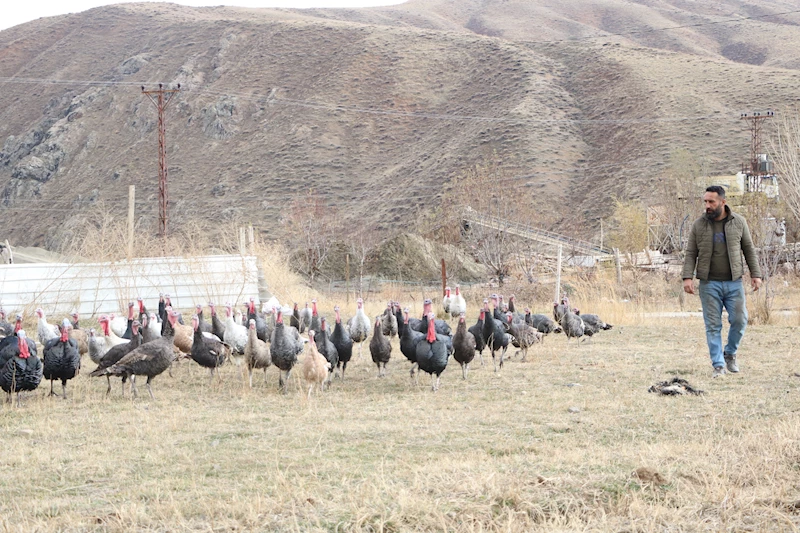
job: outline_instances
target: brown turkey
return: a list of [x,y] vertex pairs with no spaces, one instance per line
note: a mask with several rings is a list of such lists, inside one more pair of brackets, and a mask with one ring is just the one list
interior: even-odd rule
[[[178,319],[177,312],[171,309],[165,309],[165,314],[167,319],[163,325],[162,335],[159,339],[143,344],[126,355],[115,364],[103,370],[103,375],[112,375],[129,377],[139,375],[148,376],[146,385],[152,399],[155,400],[151,387],[151,382],[153,378],[159,375],[169,368],[175,358],[175,349],[173,345],[175,331],[174,327]],[[135,381],[131,379],[131,392],[134,398],[137,396]]]
[[[132,324],[132,335],[130,340],[126,343],[114,346],[108,349],[98,362],[98,367],[88,375],[91,377],[96,377],[104,375],[107,377],[108,385],[106,395],[110,394],[111,390],[110,375],[104,372],[105,370],[118,362],[124,357],[142,344],[142,337],[139,333],[140,323],[135,319]],[[124,397],[125,384],[127,380],[127,375],[122,375],[122,393]]]

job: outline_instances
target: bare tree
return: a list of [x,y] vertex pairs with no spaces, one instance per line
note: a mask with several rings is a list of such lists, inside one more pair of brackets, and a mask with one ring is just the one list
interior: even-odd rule
[[521,251],[519,245],[523,239],[520,235],[533,213],[533,197],[515,183],[496,158],[487,164],[473,166],[454,180],[449,190],[443,195],[440,213],[445,231],[460,230],[460,237],[475,259],[486,267],[501,286],[510,275]]
[[336,212],[334,208],[327,206],[321,196],[313,191],[308,191],[305,195],[297,198],[289,205],[284,214],[285,240],[288,248],[299,265],[299,269],[313,281],[321,272],[335,241],[337,224]]
[[358,293],[359,297],[363,297],[363,280],[366,264],[369,257],[381,241],[381,237],[379,236],[374,228],[360,227],[356,232],[348,237],[348,247],[350,255],[353,259],[358,272]]
[[795,220],[800,220],[800,111],[796,108],[789,112],[782,114],[778,122],[777,134],[771,138],[771,147],[779,180],[780,194]]

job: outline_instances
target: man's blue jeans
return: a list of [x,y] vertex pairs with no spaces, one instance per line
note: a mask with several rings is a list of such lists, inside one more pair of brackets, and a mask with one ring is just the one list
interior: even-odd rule
[[[748,319],[743,282],[739,279],[734,281],[700,281],[699,288],[699,294],[702,305],[708,347],[713,367],[725,367],[724,354],[736,355],[740,343],[744,334]],[[722,327],[722,311],[723,307],[727,310],[730,327],[727,344],[723,352],[721,335]]]

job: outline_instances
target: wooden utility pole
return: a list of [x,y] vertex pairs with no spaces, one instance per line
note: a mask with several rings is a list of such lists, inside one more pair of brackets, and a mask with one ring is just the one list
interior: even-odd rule
[[166,135],[165,110],[176,93],[180,92],[180,84],[178,84],[176,89],[164,89],[163,84],[159,84],[159,90],[146,90],[144,86],[141,87],[143,94],[147,95],[156,107],[158,111],[158,131],[159,153],[159,233],[166,241],[167,233],[167,213],[168,201],[167,178]]
[[561,302],[561,292],[560,287],[561,283],[562,263],[563,245],[559,243],[558,247],[557,262],[556,276],[555,293],[554,302]]
[[604,240],[604,229],[603,220],[601,217],[600,222],[600,248],[601,252],[603,250]]
[[346,255],[345,273],[346,291],[346,302],[349,306],[350,288],[350,255],[348,252]]
[[128,206],[128,216],[127,220],[128,226],[127,253],[128,262],[132,260],[133,253],[134,237],[135,204],[135,185],[129,185]]
[[614,247],[613,250],[615,262],[616,269],[617,283],[621,285],[622,283],[622,279],[621,258],[619,248]]
[[442,287],[442,295],[443,297],[446,293],[447,278],[446,277],[446,268],[445,261],[442,257],[441,261],[441,265]]

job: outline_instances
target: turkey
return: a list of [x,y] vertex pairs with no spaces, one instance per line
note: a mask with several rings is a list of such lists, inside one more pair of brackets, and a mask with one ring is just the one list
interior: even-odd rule
[[149,314],[145,306],[141,297],[137,297],[137,301],[139,309],[139,314],[138,318],[140,322],[140,324],[143,324],[143,318],[147,316],[149,317]]
[[496,361],[496,352],[501,351],[499,364],[499,368],[502,369],[505,354],[510,342],[510,337],[506,332],[503,322],[496,319],[489,313],[488,302],[484,301],[484,318],[483,335],[484,341],[491,351],[495,373],[498,369],[498,365]]
[[13,325],[8,322],[6,318],[6,314],[4,309],[0,308],[0,337],[6,337],[12,335],[14,331]]
[[327,380],[328,383],[331,370],[331,364],[327,358],[318,351],[314,338],[315,334],[314,330],[309,330],[309,338],[310,348],[304,359],[302,367],[303,376],[307,384],[309,384],[308,399],[310,399],[314,385],[317,385],[319,390],[324,390],[324,385]]
[[79,327],[79,315],[77,311],[75,311],[71,314],[72,320],[68,320],[69,326],[69,336],[76,341],[80,355],[88,353],[88,333]]
[[93,328],[89,329],[88,346],[88,354],[91,360],[97,365],[110,347],[105,341],[105,337],[97,335],[97,331]]
[[[315,332],[314,337],[315,343],[319,352],[323,355],[330,364],[330,368],[334,369],[338,366],[339,360],[338,352],[335,346],[332,342],[329,336],[330,331],[327,326],[326,318],[322,317],[320,321],[321,328],[319,332]],[[333,373],[330,373],[328,379],[327,386],[329,387],[332,381]]]
[[310,322],[308,328],[314,330],[318,334],[320,330],[321,325],[320,318],[318,313],[317,304],[317,300],[313,298],[311,302],[312,306],[311,317]]
[[37,334],[40,344],[45,345],[49,341],[53,339],[57,339],[61,336],[58,330],[54,325],[49,324],[46,319],[44,312],[42,308],[37,308],[35,312],[38,318],[37,325]]
[[216,308],[214,302],[209,302],[208,305],[210,309],[212,329],[211,332],[220,339],[224,339],[225,331],[225,326],[219,319],[216,312]]
[[532,345],[541,341],[542,334],[531,326],[522,321],[514,319],[514,315],[511,311],[507,312],[508,332],[513,337],[512,344],[516,347],[520,349],[519,352],[523,353],[522,362],[526,362],[528,348]]
[[476,344],[476,338],[471,332],[467,330],[466,323],[465,313],[462,313],[459,318],[459,322],[456,329],[456,332],[453,338],[454,354],[454,359],[461,365],[463,378],[466,380],[468,376],[468,368],[475,356]]
[[20,393],[26,391],[34,391],[39,385],[43,375],[42,361],[36,356],[35,352],[31,352],[27,337],[24,330],[18,330],[16,338],[16,351],[10,352],[10,356],[0,370],[0,387],[8,394],[9,402],[13,393],[17,393],[17,405],[20,406]]
[[[279,385],[285,394],[287,392],[288,380],[292,369],[297,362],[297,355],[303,351],[303,342],[297,329],[283,325],[282,311],[278,309],[276,320],[276,326],[272,333],[270,341],[270,348],[272,363],[280,370],[279,379]],[[284,371],[286,374],[284,378]]]
[[507,311],[512,313],[515,321],[525,321],[525,315],[516,311],[515,299],[515,295],[512,294],[509,298],[508,306],[507,307]]
[[397,321],[398,328],[397,333],[398,337],[402,336],[405,325],[404,321],[404,317],[402,309],[399,302],[395,301],[392,304],[394,311],[395,317]]
[[398,335],[398,323],[392,306],[392,302],[389,302],[385,311],[381,316],[382,330],[383,335],[392,338]]
[[582,314],[577,310],[573,311],[581,317],[586,327],[592,329],[594,333],[599,332],[601,330],[610,330],[613,326],[603,321],[598,315],[594,314]]
[[312,312],[309,306],[307,301],[303,310],[299,310],[299,322],[300,326],[298,330],[301,334],[311,325]]
[[369,347],[373,362],[378,366],[378,378],[386,376],[386,367],[390,359],[392,347],[389,339],[383,335],[380,317],[376,317],[373,333],[373,336],[370,342]]
[[582,337],[585,333],[585,326],[583,321],[580,317],[568,309],[562,317],[560,323],[563,331],[566,335],[568,339]]
[[493,308],[492,313],[492,317],[504,323],[506,322],[505,315],[503,309],[503,295],[492,294],[490,298],[492,302]]
[[66,399],[66,382],[79,374],[81,359],[76,340],[68,338],[71,325],[66,317],[62,322],[60,338],[49,340],[43,349],[43,378],[51,381],[50,396],[57,395],[53,390],[53,380],[62,380],[62,397]]
[[357,301],[357,309],[356,313],[348,322],[348,332],[351,338],[354,343],[359,343],[359,359],[361,356],[363,343],[368,338],[371,325],[370,321],[363,309],[363,301],[360,297]]
[[336,316],[334,329],[331,335],[331,341],[336,348],[338,355],[338,363],[337,368],[341,366],[341,379],[344,380],[344,376],[347,365],[352,357],[353,341],[348,333],[342,325],[339,306],[335,306],[334,310]]
[[303,333],[305,328],[301,327],[300,316],[297,302],[294,302],[292,313],[290,319],[290,326],[296,328],[301,333]]
[[110,323],[110,317],[106,315],[101,315],[98,320],[101,326],[102,334],[106,344],[109,348],[116,345],[121,344],[127,343],[128,341],[119,337],[111,330]]
[[158,320],[157,313],[151,312],[148,317],[146,314],[141,322],[141,327],[140,331],[143,338],[143,342],[149,342],[160,337],[163,326]]
[[[482,353],[486,345],[483,335],[483,329],[485,318],[485,310],[480,308],[479,317],[476,323],[467,330],[473,335],[475,342],[475,350],[478,352],[482,367],[484,363],[483,360]],[[484,300],[484,306],[488,305],[488,300]]]
[[256,321],[251,319],[248,326],[248,340],[244,352],[244,359],[248,369],[249,385],[251,389],[253,385],[252,378],[254,369],[264,369],[265,384],[267,380],[267,369],[272,363],[269,347],[266,343],[258,337]]
[[[91,377],[98,377],[104,375],[106,376],[108,385],[106,395],[111,394],[111,387],[110,376],[103,371],[118,362],[129,353],[143,344],[139,329],[141,324],[137,321],[132,322],[131,339],[126,343],[117,345],[109,348],[99,360],[97,368],[88,375]],[[122,392],[124,397],[125,385],[128,375],[122,375]]]
[[[425,299],[423,306],[423,319],[416,321],[413,319],[409,319],[409,325],[421,333],[426,334],[428,329],[427,318],[430,313],[432,313],[432,301],[429,299]],[[434,322],[437,334],[449,336],[453,333],[448,323],[442,320],[436,319]]]
[[[165,309],[175,309],[171,301],[171,298],[169,294],[164,294],[164,299]],[[177,318],[177,323],[181,325],[185,325],[181,313],[177,311],[175,311]]]
[[445,314],[450,315],[451,295],[451,287],[445,287],[445,294],[442,299],[442,303],[443,309]]
[[554,305],[553,315],[556,322],[560,324],[564,315],[570,310],[569,305],[569,300],[565,293],[561,298],[561,303],[554,302],[553,307]]
[[[18,354],[18,341],[17,336],[22,327],[21,323],[23,318],[21,314],[17,314],[15,323],[11,335],[0,340],[0,369],[4,365],[7,360]],[[30,353],[37,356],[37,347],[35,341],[26,337],[26,341],[28,345]]]
[[205,336],[204,332],[200,328],[200,319],[198,315],[193,315],[192,320],[193,335],[191,348],[189,354],[192,359],[201,366],[209,369],[210,373],[209,381],[213,380],[214,373],[225,361],[229,357],[230,347],[218,339],[213,339]]
[[525,322],[532,327],[536,328],[541,333],[545,336],[551,333],[562,333],[562,327],[547,316],[542,314],[531,314],[530,309],[526,308],[525,311]]
[[431,312],[428,316],[428,330],[425,338],[417,344],[416,349],[417,364],[420,370],[431,375],[432,385],[432,391],[436,392],[439,388],[440,378],[441,373],[445,370],[449,358],[447,347],[442,335],[436,334],[435,323],[435,315]]
[[226,305],[226,320],[224,324],[225,329],[223,339],[226,344],[230,345],[235,353],[240,355],[244,353],[244,349],[247,342],[247,328],[241,325],[241,323],[237,322],[234,317],[233,307],[230,303]]
[[403,354],[412,364],[410,372],[411,378],[415,379],[417,366],[416,351],[416,347],[419,342],[425,339],[426,334],[420,332],[409,326],[409,308],[404,308],[404,319],[405,327],[403,328],[403,332],[400,338],[400,349]]
[[132,337],[132,324],[135,318],[134,302],[129,302],[128,307],[128,315],[126,323],[126,327],[122,335],[119,337],[126,340],[130,340]]
[[455,289],[455,294],[451,297],[450,306],[450,314],[453,319],[458,319],[462,313],[466,314],[467,310],[466,306],[466,302],[460,292],[460,286],[456,284]]
[[[127,354],[115,364],[103,370],[101,375],[121,376],[126,378],[139,375],[147,376],[146,385],[151,398],[155,400],[151,386],[152,379],[162,373],[170,367],[175,357],[175,352],[173,344],[174,338],[174,325],[178,323],[178,314],[173,309],[165,310],[167,319],[162,330],[162,336],[156,340],[141,345]],[[131,380],[131,393],[135,399],[136,395],[135,378]]]
[[249,325],[250,320],[254,320],[256,324],[256,330],[258,338],[267,343],[269,339],[269,333],[266,320],[256,311],[255,298],[251,297],[248,304],[247,320]]
[[212,331],[213,328],[211,324],[205,321],[204,316],[203,307],[200,303],[195,306],[196,315],[198,319],[198,329],[203,333],[208,333],[213,334]]

